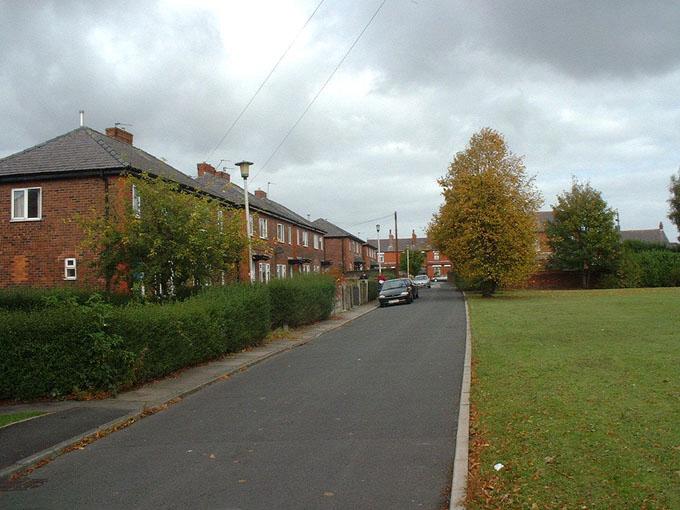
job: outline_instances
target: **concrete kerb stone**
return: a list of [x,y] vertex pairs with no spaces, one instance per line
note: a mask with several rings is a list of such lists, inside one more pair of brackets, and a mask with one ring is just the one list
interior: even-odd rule
[[143,407],[73,437],[16,462],[12,465],[0,470],[0,480],[8,479],[14,475],[32,467],[44,461],[50,461],[63,454],[66,450],[87,438],[108,432],[114,432],[126,424],[130,425],[149,415],[149,409],[161,408],[160,410],[174,403],[215,383],[222,381],[226,377],[242,371],[271,357],[303,345],[330,331],[337,329],[376,309],[377,305],[370,306],[370,304],[361,306],[362,310],[353,310],[347,311],[351,316],[342,320],[331,319],[313,326],[313,331],[306,334],[286,345],[277,345],[271,341],[267,346],[275,346],[274,350],[265,352],[256,358],[248,359],[231,369],[206,381],[177,393],[172,398],[150,403],[145,403]]
[[456,441],[449,510],[465,510],[464,502],[466,494],[468,468],[470,402],[471,368],[471,333],[468,301],[467,296],[463,293],[465,302],[466,324],[465,358],[460,400]]

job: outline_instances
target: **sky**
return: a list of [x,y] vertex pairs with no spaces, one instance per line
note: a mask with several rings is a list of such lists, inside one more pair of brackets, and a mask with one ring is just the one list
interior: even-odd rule
[[[0,0],[0,158],[79,127],[79,110],[85,110],[85,124],[101,132],[119,122],[134,135],[134,144],[192,176],[198,162],[220,163],[240,183],[235,163],[243,159],[252,161],[250,188],[269,189],[269,197],[310,218],[325,218],[363,238],[375,238],[376,224],[381,224],[381,238],[393,227],[393,211],[398,212],[400,238],[414,231],[421,236],[443,200],[437,181],[474,133],[487,126],[502,132],[512,152],[523,156],[528,174],[534,176],[547,210],[575,178],[590,182],[619,214],[622,229],[656,228],[661,221],[671,241],[679,234],[667,218],[670,178],[680,166],[680,6],[674,1],[591,1],[385,0],[359,0],[91,1]],[[226,139],[226,132],[292,41],[296,41]],[[277,151],[279,144],[318,93],[317,99]],[[377,10],[377,14],[344,60],[344,56]],[[343,63],[320,93],[339,62]]]

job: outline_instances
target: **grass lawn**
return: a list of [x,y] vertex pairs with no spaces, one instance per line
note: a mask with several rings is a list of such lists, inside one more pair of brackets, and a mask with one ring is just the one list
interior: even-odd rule
[[[577,291],[519,291],[502,293],[491,299],[470,295],[473,357],[471,448],[468,508],[587,509],[680,509],[680,288]],[[496,463],[505,464],[500,471],[493,470]]]
[[18,421],[37,416],[44,414],[44,412],[34,411],[26,411],[24,412],[15,413],[9,414],[0,414],[0,427],[2,427]]

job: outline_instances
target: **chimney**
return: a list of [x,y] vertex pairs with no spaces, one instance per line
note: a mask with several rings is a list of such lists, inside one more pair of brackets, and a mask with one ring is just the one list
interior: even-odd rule
[[411,237],[412,245],[415,245],[417,241],[417,237],[414,229],[413,228]]
[[219,177],[227,182],[230,182],[230,174],[224,171],[217,171],[216,170],[215,175]]
[[204,162],[197,164],[198,175],[199,177],[206,174],[215,175],[216,175],[216,171],[214,167],[208,163]]
[[661,230],[662,232],[663,228],[663,224],[661,221],[659,224],[659,230]]
[[257,189],[254,193],[256,197],[261,198],[266,198],[267,196],[266,192],[260,189]]
[[389,233],[389,238],[390,240],[394,240],[394,234],[393,236],[392,231],[390,228]]
[[118,140],[124,143],[131,145],[133,144],[133,135],[123,129],[116,127],[111,128],[106,128],[105,134],[110,137]]

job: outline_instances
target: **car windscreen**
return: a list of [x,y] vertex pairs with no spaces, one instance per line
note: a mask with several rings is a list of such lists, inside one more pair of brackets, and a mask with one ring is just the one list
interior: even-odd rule
[[393,289],[403,287],[407,286],[405,282],[400,280],[387,280],[383,285],[383,290]]
[[428,277],[423,275],[421,276],[416,276],[415,280],[419,281],[423,281],[428,279]]

